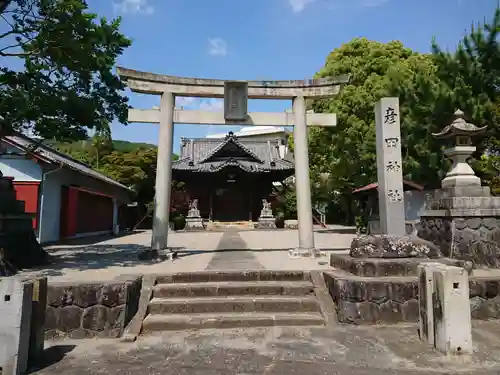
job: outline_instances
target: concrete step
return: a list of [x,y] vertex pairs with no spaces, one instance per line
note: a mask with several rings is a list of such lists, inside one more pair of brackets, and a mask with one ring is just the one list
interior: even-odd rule
[[210,231],[240,231],[251,230],[255,228],[255,224],[251,221],[228,222],[221,222],[213,221],[206,224],[206,229]]
[[312,283],[308,281],[243,281],[233,282],[224,281],[220,282],[190,283],[181,283],[159,284],[154,287],[153,296],[155,298],[186,297],[230,296],[267,295],[286,295],[295,296],[314,295],[314,287]]
[[231,282],[262,281],[310,281],[310,274],[306,271],[290,271],[257,270],[253,271],[213,271],[191,272],[177,273],[166,275],[157,275],[157,284],[180,283],[192,283],[215,282]]
[[264,312],[281,312],[286,311],[287,313],[300,312],[320,312],[320,308],[317,300],[315,296],[232,296],[228,297],[206,297],[184,298],[154,298],[149,302],[148,309],[149,314],[197,314],[201,313]]
[[303,314],[295,313],[291,314],[285,313],[219,313],[215,314],[184,314],[162,315],[149,315],[144,319],[142,330],[144,333],[158,331],[193,329],[224,328],[253,327],[282,326],[320,326],[325,324],[324,319],[320,313],[311,313]]

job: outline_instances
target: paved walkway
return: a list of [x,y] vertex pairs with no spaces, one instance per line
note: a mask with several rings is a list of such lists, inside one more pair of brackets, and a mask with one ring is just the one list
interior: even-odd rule
[[217,250],[206,268],[208,270],[246,270],[251,269],[255,270],[260,269],[264,269],[264,267],[257,259],[253,252],[240,249],[246,249],[246,244],[237,231],[231,231],[223,234]]
[[[209,269],[260,269],[287,270],[299,269],[306,270],[328,268],[328,256],[317,259],[294,259],[289,257],[288,250],[298,246],[298,232],[294,230],[280,230],[276,231],[206,232],[169,232],[169,246],[178,251],[179,259],[173,261],[138,261],[137,254],[141,251],[148,249],[151,241],[151,231],[144,231],[115,238],[81,239],[65,245],[52,246],[48,248],[52,255],[53,263],[42,269],[26,271],[23,275],[43,274],[53,281],[107,281],[123,275],[133,275],[153,273],[186,272],[194,272]],[[333,251],[342,251],[350,246],[353,234],[315,232],[316,247]]]
[[[170,332],[160,336],[140,337],[136,343],[121,343],[117,340],[101,340],[65,341],[53,343],[46,356],[48,363],[59,361],[37,372],[38,375],[65,374],[77,375],[110,374],[143,375],[147,374],[168,375],[255,375],[377,375],[388,374],[409,375],[450,374],[498,375],[500,371],[500,322],[475,322],[473,335],[474,351],[472,356],[447,357],[440,354],[418,340],[416,325],[379,326],[338,326],[330,330],[323,328],[298,328],[288,327]],[[67,355],[61,360],[64,351]]]

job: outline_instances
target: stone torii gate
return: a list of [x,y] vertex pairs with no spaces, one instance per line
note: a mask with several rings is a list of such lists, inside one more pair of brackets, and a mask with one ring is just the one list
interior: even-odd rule
[[[299,239],[299,252],[316,255],[314,243],[307,135],[307,126],[336,126],[336,115],[307,113],[306,108],[306,98],[326,98],[338,94],[342,85],[348,82],[349,76],[306,80],[278,81],[228,81],[208,79],[177,77],[144,72],[118,67],[117,73],[133,92],[157,95],[161,96],[160,109],[150,109],[146,110],[130,109],[128,118],[130,122],[149,123],[160,123],[153,223],[152,248],[156,250],[167,250],[172,173],[173,137],[174,123],[220,125],[294,126],[294,149]],[[225,112],[176,109],[175,103],[175,96],[214,98],[224,98]],[[264,112],[247,113],[247,99],[291,99],[293,103],[293,113],[268,113]]]

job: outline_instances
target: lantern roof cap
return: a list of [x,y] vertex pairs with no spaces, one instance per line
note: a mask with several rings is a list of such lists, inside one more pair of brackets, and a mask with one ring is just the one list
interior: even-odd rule
[[438,139],[444,139],[453,137],[458,136],[472,136],[480,134],[487,130],[487,126],[482,127],[478,127],[475,125],[466,121],[464,111],[457,109],[454,114],[456,119],[449,125],[444,128],[441,132],[437,133],[432,133],[433,136]]

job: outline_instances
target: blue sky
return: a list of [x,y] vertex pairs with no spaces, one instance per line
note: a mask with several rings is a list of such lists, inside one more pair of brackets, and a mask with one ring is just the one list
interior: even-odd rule
[[[412,49],[423,52],[429,51],[432,37],[436,37],[440,45],[453,49],[472,24],[492,17],[498,0],[87,0],[92,11],[109,18],[122,16],[122,32],[134,41],[119,59],[118,64],[128,68],[172,75],[227,79],[255,79],[259,80],[302,79],[311,77],[322,67],[329,52],[355,37],[364,37],[383,42],[399,40]],[[158,124],[113,124],[113,138],[157,144]],[[175,146],[177,152],[180,137],[202,137],[209,133],[229,131],[227,127],[184,125],[175,125]],[[250,101],[249,111],[282,111],[291,106],[289,101]],[[133,107],[148,108],[159,104],[159,97],[129,93]],[[192,100],[182,103],[185,107],[217,110],[223,106],[219,100]]]

